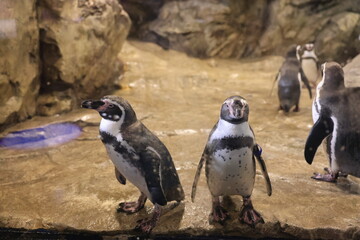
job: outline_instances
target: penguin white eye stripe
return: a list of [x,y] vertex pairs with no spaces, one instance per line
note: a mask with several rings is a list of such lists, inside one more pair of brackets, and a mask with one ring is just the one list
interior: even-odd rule
[[246,100],[242,99],[240,100],[243,106],[246,106],[248,103],[247,104]]

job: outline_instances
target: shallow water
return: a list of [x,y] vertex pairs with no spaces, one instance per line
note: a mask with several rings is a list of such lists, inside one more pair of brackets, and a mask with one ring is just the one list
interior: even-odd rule
[[[166,51],[153,44],[132,41],[126,43],[119,56],[125,62],[126,74],[121,80],[122,88],[114,93],[127,99],[132,105],[138,116],[147,127],[160,137],[171,153],[186,195],[185,203],[172,210],[168,209],[153,233],[236,235],[259,237],[282,237],[293,236],[305,238],[322,238],[326,236],[340,236],[348,228],[360,226],[360,189],[359,180],[355,178],[341,179],[338,184],[320,183],[309,178],[313,173],[327,167],[327,161],[322,151],[318,151],[313,164],[309,167],[302,154],[307,135],[312,125],[311,112],[311,101],[303,88],[300,103],[300,112],[286,114],[278,110],[278,102],[275,90],[269,95],[274,79],[283,59],[277,56],[248,60],[195,59],[174,51]],[[97,136],[100,117],[96,112],[84,109],[79,109],[65,115],[46,118],[38,117],[9,129],[10,131],[42,125],[51,122],[80,122],[84,132],[78,139],[60,147],[31,151],[1,150],[0,168],[0,224],[5,227],[46,228],[66,229],[71,228],[98,231],[130,231],[138,219],[148,216],[152,208],[148,201],[145,210],[133,215],[117,214],[115,208],[120,201],[133,200],[138,197],[138,190],[130,184],[121,187],[116,180],[112,163],[108,160],[105,150]],[[210,195],[202,172],[195,203],[191,203],[190,196],[191,187],[195,172],[210,131],[218,119],[221,104],[230,95],[240,95],[247,99],[250,106],[249,121],[255,133],[257,142],[263,149],[263,154],[273,186],[273,195],[268,198],[263,177],[258,168],[253,197],[253,205],[263,216],[266,223],[253,229],[238,223],[237,217],[241,204],[241,198],[235,196],[229,206],[231,218],[225,226],[210,226],[208,221],[211,205]]]

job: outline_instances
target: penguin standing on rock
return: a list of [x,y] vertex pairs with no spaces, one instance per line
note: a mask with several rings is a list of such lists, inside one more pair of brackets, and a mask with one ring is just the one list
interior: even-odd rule
[[280,69],[277,75],[276,79],[278,83],[278,96],[280,103],[280,110],[287,112],[295,105],[294,112],[299,112],[299,104],[301,89],[301,81],[303,81],[309,92],[310,98],[312,98],[311,88],[307,79],[302,69],[300,64],[298,52],[300,47],[292,46],[287,53],[285,60]]
[[138,120],[134,111],[131,106],[125,99],[115,96],[106,96],[97,101],[87,100],[82,102],[82,107],[97,110],[102,118],[100,125],[100,136],[110,158],[114,164],[116,177],[120,183],[125,185],[127,179],[132,183],[140,190],[141,194],[139,198],[136,202],[123,202],[119,204],[118,211],[130,214],[137,212],[143,208],[146,201],[148,198],[155,206],[152,218],[140,220],[135,228],[149,234],[155,226],[161,215],[161,207],[171,201],[175,201],[179,202],[184,199],[184,193],[176,170],[169,152],[162,142]]
[[322,65],[322,70],[323,74],[321,82],[318,84],[316,97],[313,103],[312,111],[314,124],[310,132],[305,145],[305,149],[304,153],[306,161],[311,164],[319,145],[323,142],[330,164],[330,169],[325,168],[326,174],[314,173],[313,179],[335,183],[340,174],[345,175],[349,174],[360,178],[360,114],[359,110],[360,100],[360,88],[345,88],[344,81],[344,73],[340,65],[334,62],[329,62]]
[[313,87],[316,87],[316,83],[319,76],[319,62],[317,57],[315,53],[314,44],[312,43],[306,43],[302,49],[301,60],[301,67],[303,70],[305,75],[310,83]]
[[265,222],[260,214],[253,208],[251,196],[255,180],[255,157],[259,163],[266,182],[268,196],[270,196],[272,192],[270,180],[267,172],[265,163],[261,155],[261,149],[256,143],[254,134],[248,122],[249,108],[247,101],[243,98],[239,96],[232,96],[225,100],[221,108],[220,119],[214,127],[211,132],[199,163],[193,184],[191,197],[193,202],[195,197],[197,185],[203,164],[206,164],[205,170],[207,179],[208,186],[212,196],[212,212],[209,217],[210,223],[215,222],[222,224],[226,221],[228,215],[220,200],[221,196],[240,195],[243,197],[243,204],[239,218],[240,222],[253,226],[260,222]]

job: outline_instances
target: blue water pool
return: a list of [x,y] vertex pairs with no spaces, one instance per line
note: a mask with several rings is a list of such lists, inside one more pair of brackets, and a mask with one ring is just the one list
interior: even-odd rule
[[18,149],[34,149],[50,147],[59,145],[70,141],[78,137],[82,133],[81,127],[75,124],[71,123],[56,123],[34,128],[11,132],[3,138],[0,138],[0,147],[4,147]]

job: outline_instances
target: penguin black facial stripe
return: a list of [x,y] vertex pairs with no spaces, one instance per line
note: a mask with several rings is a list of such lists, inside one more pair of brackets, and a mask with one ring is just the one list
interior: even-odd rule
[[254,139],[251,137],[225,137],[221,139],[214,139],[211,143],[212,148],[209,150],[216,152],[216,151],[225,149],[231,151],[236,149],[247,148],[252,148],[252,147],[254,144]]

